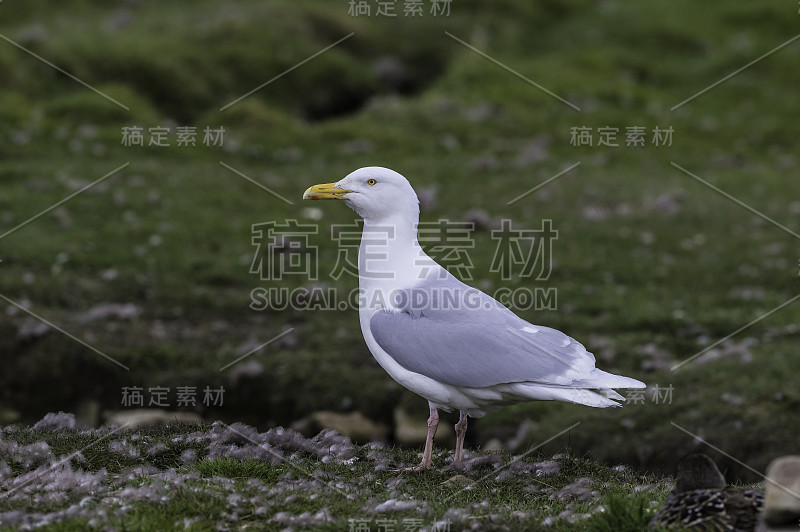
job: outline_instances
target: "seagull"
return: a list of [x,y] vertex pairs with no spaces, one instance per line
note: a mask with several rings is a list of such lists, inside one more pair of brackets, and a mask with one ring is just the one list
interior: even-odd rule
[[365,342],[377,362],[398,383],[428,401],[430,409],[426,441],[421,463],[412,470],[431,469],[433,442],[439,421],[438,409],[459,411],[459,422],[454,426],[457,437],[453,466],[462,468],[463,446],[469,417],[478,418],[500,406],[534,400],[556,400],[596,407],[616,407],[625,399],[613,389],[644,388],[644,382],[596,369],[594,356],[577,341],[558,330],[528,323],[490,296],[461,282],[427,255],[418,243],[419,200],[409,181],[401,174],[384,167],[365,167],[354,171],[339,181],[311,186],[303,194],[303,200],[341,200],[363,218],[362,238],[359,250],[359,320]]
[[675,489],[668,497],[663,508],[655,515],[651,522],[651,528],[674,528],[703,531],[736,532],[752,532],[755,528],[759,513],[763,505],[763,493],[756,490],[726,486],[726,481],[714,462],[708,455],[696,453],[686,456],[677,465]]

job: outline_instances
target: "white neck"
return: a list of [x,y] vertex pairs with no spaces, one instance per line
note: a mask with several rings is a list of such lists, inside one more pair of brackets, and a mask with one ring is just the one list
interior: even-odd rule
[[418,216],[414,216],[415,220],[409,220],[409,216],[395,215],[376,221],[365,220],[359,254],[360,289],[368,294],[382,290],[387,297],[393,289],[408,288],[419,282],[430,268],[438,266],[420,247],[417,237]]

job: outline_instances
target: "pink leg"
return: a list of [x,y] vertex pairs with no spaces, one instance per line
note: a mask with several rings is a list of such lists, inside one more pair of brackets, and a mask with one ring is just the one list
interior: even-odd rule
[[466,411],[460,411],[460,415],[458,423],[454,426],[457,437],[454,460],[453,465],[456,467],[462,467],[462,457],[463,445],[468,423]]
[[415,468],[415,470],[428,469],[432,468],[432,453],[434,437],[438,427],[439,419],[438,410],[432,406],[430,409],[430,416],[427,422],[428,428],[427,436],[422,461],[420,465]]

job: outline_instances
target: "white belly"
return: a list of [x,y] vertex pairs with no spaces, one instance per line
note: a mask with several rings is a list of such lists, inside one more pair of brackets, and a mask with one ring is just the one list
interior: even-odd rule
[[418,373],[407,370],[395,361],[375,340],[369,328],[369,321],[374,311],[366,309],[360,309],[359,314],[362,333],[369,349],[375,359],[388,374],[397,382],[404,387],[427,400],[434,407],[449,411],[454,409],[468,411],[475,417],[479,417],[487,410],[492,410],[486,407],[491,404],[504,401],[502,395],[491,390],[471,389],[463,389],[442,383]]

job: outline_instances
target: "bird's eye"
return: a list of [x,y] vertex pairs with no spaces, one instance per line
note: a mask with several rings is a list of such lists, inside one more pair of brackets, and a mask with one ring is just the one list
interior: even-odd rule
[[377,180],[373,178],[371,178],[366,181],[368,185],[373,186],[377,183]]

